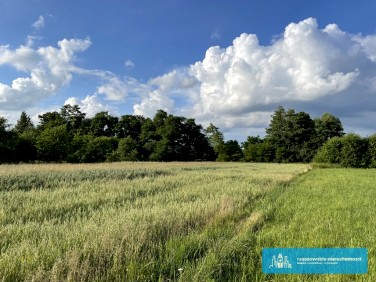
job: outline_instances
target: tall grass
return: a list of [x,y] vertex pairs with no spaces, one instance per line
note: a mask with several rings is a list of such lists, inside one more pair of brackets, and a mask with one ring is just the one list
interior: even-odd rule
[[248,280],[257,271],[256,248],[257,241],[256,232],[268,218],[271,205],[264,207],[259,205],[272,190],[307,169],[306,165],[206,163],[117,163],[94,165],[10,165],[0,166],[0,277],[2,281],[165,281]]

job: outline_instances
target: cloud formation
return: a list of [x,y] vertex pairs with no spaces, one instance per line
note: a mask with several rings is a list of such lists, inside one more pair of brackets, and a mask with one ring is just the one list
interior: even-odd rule
[[32,27],[37,30],[38,30],[44,27],[45,23],[45,20],[43,16],[39,16],[38,20],[32,24]]
[[[98,84],[95,92],[83,98],[71,97],[65,103],[77,103],[89,116],[106,109],[115,112],[115,107],[121,107],[132,101],[134,114],[152,117],[159,108],[169,112],[195,118],[204,125],[210,122],[214,123],[226,132],[230,130],[252,134],[248,129],[255,128],[256,134],[263,133],[275,108],[279,105],[309,112],[314,116],[320,115],[326,111],[332,112],[348,124],[348,129],[361,128],[362,133],[368,133],[366,129],[376,131],[375,125],[366,122],[368,118],[376,116],[376,35],[351,34],[342,30],[335,24],[330,24],[323,28],[319,28],[317,21],[311,17],[300,22],[289,24],[280,36],[274,38],[270,45],[261,46],[256,35],[245,33],[234,39],[232,45],[226,48],[215,46],[209,48],[202,60],[185,67],[180,67],[160,76],[142,82],[130,77],[120,77],[109,71],[84,69],[76,65],[77,54],[86,50],[91,44],[90,39],[66,39],[59,41],[57,47],[50,46],[37,48],[32,48],[32,44],[12,49],[9,45],[0,46],[0,66],[8,65],[27,75],[15,79],[9,85],[0,83],[0,110],[24,110],[33,106],[57,93],[65,86],[69,85],[73,76],[91,76],[97,79]],[[43,26],[44,21],[41,17],[35,24],[35,28]],[[127,60],[123,65],[129,69],[134,66],[133,62]]]
[[[373,93],[376,89],[376,35],[367,36],[353,35],[342,31],[335,23],[320,29],[316,20],[311,17],[301,22],[289,24],[282,35],[276,39],[268,46],[261,46],[255,34],[242,34],[234,40],[232,45],[226,48],[215,46],[208,49],[203,60],[178,71],[175,71],[153,79],[148,84],[153,86],[152,90],[144,97],[140,104],[134,106],[135,113],[149,115],[156,108],[151,105],[164,106],[172,112],[190,112],[192,116],[205,121],[211,120],[224,127],[243,127],[268,125],[265,117],[270,115],[277,105],[293,105],[303,110],[309,109],[309,105],[321,105],[325,110],[342,109],[344,114],[357,104],[357,111],[366,111],[376,102],[376,98]],[[183,98],[189,103],[176,108],[176,101]]]
[[81,99],[81,100],[76,97],[71,97],[66,100],[64,104],[65,105],[76,105],[80,106],[81,111],[85,113],[87,117],[91,118],[91,117],[95,116],[95,114],[99,112],[106,111],[113,112],[113,109],[107,105],[102,103],[99,98],[95,95],[88,95],[83,99]]
[[54,94],[72,80],[72,74],[76,68],[73,63],[76,53],[84,51],[89,47],[91,43],[89,39],[82,40],[78,39],[73,39],[69,40],[65,39],[58,42],[58,48],[50,46],[33,49],[28,46],[21,46],[13,51],[9,46],[0,46],[0,65],[9,65],[15,67],[18,71],[30,73],[30,77],[21,77],[14,79],[10,85],[0,83],[0,108],[10,110],[26,108],[34,105],[41,100]]

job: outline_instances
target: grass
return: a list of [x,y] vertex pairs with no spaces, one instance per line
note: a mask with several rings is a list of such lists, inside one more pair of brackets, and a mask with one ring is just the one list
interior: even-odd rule
[[212,163],[118,163],[94,165],[5,165],[0,167],[0,275],[2,281],[169,281],[179,279],[183,281],[228,280],[238,279],[241,268],[249,261],[241,261],[244,254],[252,253],[256,243],[254,234],[263,223],[267,215],[263,210],[256,210],[256,204],[278,185],[289,181],[308,167],[303,165]]
[[[0,165],[0,280],[5,281],[376,281],[375,251],[376,241],[374,234],[376,208],[374,201],[376,194],[375,170],[341,169],[337,168],[315,169],[306,174],[310,166],[299,164],[195,163],[115,163],[111,164],[71,165]],[[368,247],[369,261],[369,275],[266,275],[261,272],[261,250],[266,247]]]
[[334,247],[359,247],[368,248],[368,275],[282,275],[268,276],[260,274],[260,280],[277,281],[376,281],[375,249],[376,239],[374,235],[376,223],[376,207],[375,203],[376,193],[376,170],[348,169],[315,169],[309,173],[300,177],[285,189],[269,194],[265,201],[274,201],[274,210],[271,214],[272,218],[257,235],[257,252],[261,252],[262,247],[313,247],[318,248],[325,247],[329,248]]

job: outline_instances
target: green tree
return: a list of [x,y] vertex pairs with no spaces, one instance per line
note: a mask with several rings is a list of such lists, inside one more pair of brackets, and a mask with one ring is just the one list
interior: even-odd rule
[[155,150],[157,143],[160,139],[156,132],[156,127],[154,123],[151,119],[147,118],[143,124],[141,128],[140,143],[141,141],[142,147],[142,151],[139,152],[143,155],[143,158],[147,160],[151,160],[150,156]]
[[169,115],[166,112],[159,110],[153,120],[155,129],[155,136],[156,134],[154,151],[150,155],[150,160],[175,161],[214,160],[214,153],[205,135],[204,135],[202,126],[195,123],[194,119],[187,119],[187,118]]
[[85,162],[87,149],[88,145],[95,137],[91,135],[87,134],[74,133],[73,138],[72,137],[69,153],[67,157],[67,161],[73,163],[81,163]]
[[181,138],[180,142],[182,143],[181,148],[182,152],[181,153],[182,158],[180,159],[183,161],[190,161],[201,160],[212,161],[216,158],[215,154],[214,149],[210,146],[209,141],[204,133],[203,126],[196,124],[194,119],[185,119],[182,125],[181,134]]
[[50,162],[60,162],[65,160],[68,155],[70,147],[70,143],[71,139],[69,132],[67,130],[66,125],[58,125],[60,126],[48,127],[43,130],[39,135],[36,140],[36,147],[38,152],[38,156],[40,160]]
[[369,166],[368,144],[368,140],[356,134],[346,134],[342,139],[343,145],[341,151],[341,165],[345,167],[363,168]]
[[37,136],[35,130],[27,130],[20,134],[18,134],[17,140],[15,148],[15,154],[17,161],[24,162],[28,162],[37,160],[37,156],[36,140]]
[[369,157],[370,167],[372,168],[376,168],[376,134],[375,134],[368,137],[368,150],[367,154]]
[[224,159],[221,161],[239,161],[243,159],[243,153],[239,144],[238,141],[234,140],[229,140],[224,143],[225,152]]
[[333,137],[324,143],[324,144],[318,151],[313,160],[314,162],[319,163],[341,164],[341,153],[343,145],[343,138],[341,137]]
[[12,157],[13,151],[10,145],[9,139],[11,134],[8,130],[9,126],[9,124],[7,124],[7,119],[3,117],[0,117],[0,163],[8,162],[11,161]]
[[344,135],[343,128],[341,121],[336,117],[329,113],[324,113],[320,118],[316,118],[314,121],[315,125],[315,142],[320,146],[326,142],[328,140],[334,137],[339,137]]
[[67,129],[74,132],[78,130],[83,126],[86,114],[81,112],[80,108],[78,105],[74,105],[66,104],[61,108],[60,112],[60,116],[64,119],[67,126]]
[[246,141],[242,144],[243,148],[244,160],[248,162],[271,162],[275,160],[275,150],[273,146],[266,140],[261,139],[259,136],[253,137],[255,136],[249,136]]
[[116,131],[118,120],[118,118],[110,115],[108,112],[98,112],[90,121],[90,134],[97,137],[102,136],[113,137],[116,135]]
[[265,140],[271,144],[276,152],[275,157],[277,162],[289,162],[310,161],[315,152],[315,149],[311,141],[314,135],[314,122],[306,112],[300,112],[296,113],[292,108],[286,112],[283,107],[279,106],[274,113],[268,128],[266,130],[266,135]]
[[258,146],[259,158],[258,162],[273,162],[275,158],[275,151],[274,147],[267,141],[265,139],[262,143],[255,145]]
[[40,122],[37,128],[40,131],[42,131],[46,129],[46,128],[50,128],[58,126],[65,125],[66,124],[64,119],[62,117],[58,112],[54,111],[55,112],[48,112],[41,115],[37,115],[40,120]]
[[243,150],[244,156],[244,160],[248,162],[260,162],[261,156],[260,147],[259,145],[263,143],[263,140],[258,136],[248,136],[246,141],[242,143]]
[[118,144],[118,139],[114,137],[102,136],[98,136],[100,137],[95,137],[90,139],[86,146],[81,158],[82,162],[88,163],[103,162],[107,160],[112,156],[113,152],[117,150]]
[[140,140],[141,133],[142,129],[142,125],[143,125],[146,119],[142,116],[136,115],[125,115],[121,116],[117,124],[116,133],[117,131],[117,137],[122,138],[130,136],[133,140]]
[[21,134],[26,131],[34,130],[34,125],[29,116],[23,111],[20,116],[19,120],[18,120],[16,125],[15,125],[14,129],[17,133]]
[[215,153],[217,157],[217,160],[224,161],[222,160],[226,159],[225,145],[223,133],[219,130],[220,129],[211,123],[210,124],[204,131],[209,143],[214,150]]
[[131,136],[127,136],[119,141],[118,147],[116,152],[118,157],[120,161],[137,161],[141,160],[141,157],[139,153],[139,143],[133,139],[132,140]]

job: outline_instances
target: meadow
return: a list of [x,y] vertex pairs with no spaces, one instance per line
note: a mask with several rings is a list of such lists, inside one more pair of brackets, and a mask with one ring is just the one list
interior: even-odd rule
[[[310,166],[302,164],[203,163],[144,163],[70,164],[0,165],[0,280],[5,281],[359,281],[375,281],[374,250],[375,204],[374,170],[336,169],[316,169],[309,171]],[[278,247],[367,247],[369,251],[369,274],[360,276],[266,275],[261,272],[261,248]]]

